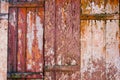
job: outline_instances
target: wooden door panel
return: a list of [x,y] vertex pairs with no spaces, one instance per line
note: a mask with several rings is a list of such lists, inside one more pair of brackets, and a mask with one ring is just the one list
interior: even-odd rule
[[76,20],[76,18],[79,17],[78,12],[77,14],[73,14],[76,12],[73,13],[73,11],[76,11],[71,7],[77,7],[79,6],[74,6],[77,4],[72,4],[72,0],[68,0],[62,1],[56,0],[56,65],[79,65],[80,59],[79,61],[80,57],[80,51],[79,46],[80,48],[79,37],[79,23],[75,23],[73,20],[77,21]]
[[23,7],[25,8],[10,8],[9,11],[9,33],[8,31],[9,36],[8,41],[9,45],[8,50],[8,78],[16,79],[20,78],[37,79],[42,79],[43,73],[43,39],[43,35],[44,13],[44,8],[37,7],[31,8],[27,8]]
[[26,53],[25,55],[26,51],[26,37],[25,39],[26,35],[26,27],[27,29],[26,21],[26,17],[27,11],[26,13],[26,8],[19,8],[18,11],[18,44],[17,42],[18,47],[17,58],[18,63],[17,61],[17,71],[21,72],[25,72],[25,68],[27,68],[23,65],[26,65]]
[[[51,0],[53,1],[48,0],[47,2],[46,0],[46,5],[45,12],[46,10],[45,17],[45,27],[46,25],[45,32],[46,32],[45,39],[45,66],[46,64],[45,71],[45,80],[75,80],[80,79],[80,34],[79,36],[80,32],[79,26],[80,24],[79,13],[80,15],[79,7],[80,7],[79,3],[80,4],[79,0],[73,1],[75,0]],[[51,35],[48,34],[50,33]]]
[[9,24],[8,37],[9,35],[8,40],[8,53],[9,51],[8,56],[9,54],[8,59],[8,72],[12,72],[10,71],[15,72],[17,67],[16,66],[17,57],[16,59],[17,54],[16,56],[17,48],[17,8],[10,8],[9,11],[11,14],[9,16],[9,22],[8,26]]

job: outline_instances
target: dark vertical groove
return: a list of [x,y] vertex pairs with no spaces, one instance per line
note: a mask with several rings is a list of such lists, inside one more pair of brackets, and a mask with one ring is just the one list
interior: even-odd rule
[[18,59],[17,54],[18,56],[18,12],[19,8],[16,8],[16,21],[17,19],[16,24],[16,39],[17,37],[16,42],[16,56],[13,57],[16,57],[16,72],[17,70]]
[[45,0],[44,1],[44,8],[43,6],[44,10],[44,14],[43,27],[43,80],[44,80],[45,76]]
[[9,14],[10,10],[10,7],[8,10],[9,15],[8,13],[8,26],[7,37],[8,35],[7,42],[7,74],[9,71],[9,66],[10,66],[8,62],[9,60],[9,18],[10,12]]
[[80,68],[80,80],[81,80],[81,21],[80,17],[82,14],[81,4],[81,0],[79,0],[80,5],[79,8],[80,8],[79,11],[80,9],[79,13],[80,25],[79,29],[79,33],[80,35],[79,36],[80,40],[79,45],[80,43],[80,64],[79,62]]
[[25,8],[26,10],[26,12],[25,17],[26,15],[25,20],[25,30],[26,28],[25,33],[25,66],[24,64],[25,68],[24,67],[26,73],[26,69],[27,65],[26,67],[27,63],[26,65],[27,59],[26,61],[27,56],[26,52],[27,54],[26,50],[27,52],[26,48],[27,50],[27,8]]
[[[56,8],[57,8],[56,4],[56,0],[54,0],[54,4],[55,10],[54,8],[55,13],[54,11],[55,17],[54,21],[55,19],[55,24],[54,28],[55,26],[54,35],[54,47],[55,55],[54,53],[55,61],[55,66],[56,64],[56,48],[57,50],[56,43],[56,26],[57,28],[56,24],[57,20],[56,22]],[[55,79],[53,80],[56,80],[56,72],[54,70],[54,77]]]

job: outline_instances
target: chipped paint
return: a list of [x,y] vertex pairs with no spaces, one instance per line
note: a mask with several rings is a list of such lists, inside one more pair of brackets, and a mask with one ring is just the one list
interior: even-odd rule
[[27,45],[29,53],[32,54],[32,45],[34,38],[34,31],[35,23],[33,23],[34,18],[33,20],[32,16],[34,16],[34,13],[31,11],[29,11],[27,15],[28,17],[27,18],[27,22],[28,26],[27,29],[28,35],[27,33],[28,44]]
[[[26,14],[27,22],[29,24],[25,24],[29,27],[25,29],[27,29],[26,44],[27,50],[25,51],[28,59],[27,58],[26,65],[29,71],[33,71],[38,72],[43,70],[43,65],[42,61],[43,57],[43,46],[44,46],[45,62],[45,67],[50,68],[48,67],[52,67],[51,70],[46,71],[47,69],[45,71],[45,80],[80,80],[78,79],[85,80],[119,80],[120,78],[120,42],[119,11],[119,0],[46,0],[45,3],[45,27],[43,27],[44,19],[44,15],[43,9],[34,9],[33,11],[29,9],[27,15]],[[1,42],[0,47],[0,80],[7,80],[7,44],[7,38],[8,20],[7,22],[8,17],[7,15],[8,11],[8,7],[9,3],[5,0],[1,0],[0,3],[0,13],[5,13],[6,15],[5,16],[1,15],[0,16],[0,30],[0,37],[1,35],[0,42]],[[17,21],[21,21],[20,22],[20,24],[18,32],[18,45],[19,49],[18,50],[18,54],[22,54],[23,49],[22,45],[24,41],[22,41],[24,36],[23,28],[20,29],[20,26],[22,27],[25,26],[21,24],[25,20],[16,20],[17,12],[16,13],[16,8],[10,10],[9,21],[9,25],[11,26],[9,29],[11,28],[9,36],[14,36],[10,38],[9,39],[11,43],[10,45],[9,43],[9,49],[13,52],[11,62],[12,67],[10,68],[8,65],[8,72],[12,71],[16,71],[15,60],[16,45],[15,44],[16,42],[15,33],[17,22]],[[17,7],[33,7],[40,6],[39,3],[34,3],[40,1],[44,1],[42,0],[27,0],[29,3],[26,2],[24,3],[21,2],[26,0],[19,0],[19,5],[17,1],[18,0],[11,0],[9,1],[13,1],[14,5],[10,4],[10,6]],[[23,59],[19,57],[25,56],[23,55],[18,55],[18,65],[17,69],[24,72],[21,66],[21,62]],[[27,78],[34,78],[38,77],[41,78],[40,75],[36,75],[32,74],[34,75],[28,75]],[[74,67],[72,67],[76,65],[80,65],[78,69],[75,71]],[[14,75],[12,76],[18,78],[21,76],[19,75]],[[82,14],[79,13],[80,7],[81,9]],[[80,48],[79,41],[81,41],[81,46]],[[80,18],[81,19],[82,19],[81,23],[79,23]],[[80,6],[79,8],[80,3],[79,1],[81,1],[81,8]],[[44,36],[44,44],[43,43],[43,34]],[[80,34],[77,30],[81,30]],[[81,14],[83,17],[79,17]],[[82,37],[80,39],[78,35]],[[69,71],[68,68],[71,70],[73,71]],[[10,49],[11,44],[12,48]],[[8,59],[8,63],[9,65],[9,61]],[[78,50],[81,49],[81,51]],[[68,67],[71,66],[71,68]],[[63,67],[65,66],[66,68]]]
[[41,23],[41,20],[39,16],[36,16],[36,27],[38,31],[37,32],[38,44],[40,50],[43,50],[43,23]]
[[108,20],[106,26],[106,73],[108,77],[107,78],[107,79],[114,80],[119,80],[120,78],[120,64],[119,59],[120,61],[120,57],[119,53],[120,55],[119,50],[119,36],[116,36],[116,33],[119,33],[119,20],[111,20],[113,21]]
[[108,13],[106,14],[113,13],[111,14],[119,13],[119,0],[81,0],[81,6],[82,14],[95,14]]

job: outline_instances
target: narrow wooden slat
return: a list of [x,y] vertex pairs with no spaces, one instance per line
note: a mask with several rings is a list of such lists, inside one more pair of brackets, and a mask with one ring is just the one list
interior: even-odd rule
[[27,78],[28,79],[42,79],[43,77],[42,73],[38,72],[38,73],[33,72],[29,72],[23,73],[18,72],[16,73],[8,73],[8,78],[15,79],[19,80],[20,78],[20,80],[23,79]]
[[26,61],[26,53],[25,55],[26,51],[26,37],[25,39],[26,35],[26,8],[19,8],[18,11],[18,47],[17,60],[17,70],[20,72],[25,72],[25,68],[26,64],[25,65]]
[[54,66],[52,67],[47,67],[46,66],[45,71],[50,72],[51,71],[52,72],[53,71],[58,72],[63,71],[61,72],[66,72],[79,71],[80,69],[79,70],[80,66]]
[[89,14],[91,15],[87,14],[82,14],[84,15],[80,15],[80,19],[83,20],[116,20],[120,18],[119,15],[120,14]]
[[54,66],[55,64],[55,56],[54,58],[55,54],[55,47],[54,49],[55,45],[54,47],[55,43],[54,45],[55,39],[55,32],[54,34],[55,30],[55,0],[48,0],[46,1],[45,2],[45,25],[44,30],[45,28],[44,33],[45,39],[44,46],[44,50],[45,62],[45,66]]
[[33,46],[35,38],[35,34],[34,36],[35,32],[34,34],[35,28],[35,8],[27,8],[27,35],[26,33],[27,37],[26,35],[27,39],[26,38],[27,42],[27,47],[26,51],[27,49],[26,56],[26,61],[27,59],[26,64],[26,70],[30,72],[34,72],[35,70],[35,52],[34,47],[36,50],[35,46],[36,47],[35,45]]
[[15,72],[17,68],[16,66],[17,64],[16,60],[17,61],[16,55],[17,51],[17,8],[10,8],[9,11],[10,15],[9,16],[9,24],[8,37],[8,72]]
[[[106,75],[105,69],[106,71],[106,63],[105,59],[106,61],[105,57],[106,53],[105,48],[105,22],[101,20],[97,21],[99,20],[92,20],[92,46],[91,44],[92,48],[92,58],[91,56],[92,60],[91,66],[92,65],[91,71],[92,71],[91,74],[92,78],[89,78],[89,80],[97,80],[95,79],[100,80],[106,80],[106,76],[105,73]],[[93,72],[92,70],[93,69]]]
[[35,54],[35,65],[36,69],[35,72],[42,72],[43,70],[43,34],[44,26],[43,28],[44,20],[44,8],[36,8],[36,21],[35,19],[36,23],[35,22],[36,26],[35,24],[34,38],[35,36],[33,46],[34,46],[33,50],[33,54]]
[[22,1],[20,2],[9,4],[9,7],[25,7],[23,8],[27,7],[31,8],[29,7],[43,7],[44,5],[44,1],[38,1],[40,2],[34,1],[36,2],[28,2],[24,1],[26,2]]
[[91,28],[92,30],[91,25],[92,25],[91,20],[81,20],[80,28],[81,32],[80,30],[81,38],[81,80],[89,80],[90,79],[91,80],[92,76],[90,75],[93,73],[90,73],[94,70],[91,70],[93,67],[92,63],[91,65],[92,61],[91,59],[92,53],[92,35]]
[[120,78],[120,64],[119,66],[120,62],[120,58],[119,47],[119,20],[107,20],[106,23],[106,75],[107,73],[106,77],[107,75],[107,80],[119,80]]

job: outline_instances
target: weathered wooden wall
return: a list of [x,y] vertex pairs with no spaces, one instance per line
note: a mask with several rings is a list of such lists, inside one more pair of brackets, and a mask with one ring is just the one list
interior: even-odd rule
[[[48,80],[120,80],[120,31],[119,4],[119,0],[46,0],[45,3],[45,14],[44,35],[44,39],[45,41],[44,46],[45,70],[45,79]],[[7,78],[7,49],[8,43],[7,45],[8,33],[8,4],[7,0],[0,0],[0,80],[6,80]],[[26,11],[22,10],[22,8],[18,10],[20,10],[24,13],[28,12],[32,9]],[[20,65],[19,69],[24,71],[24,68]],[[19,35],[19,38],[24,40],[22,37],[24,36]],[[19,64],[24,64],[24,62],[20,60],[20,57],[19,59],[21,63]],[[21,25],[26,25],[19,22],[17,22]],[[22,48],[23,47],[25,47],[23,42]],[[22,55],[17,55],[20,56],[24,56]],[[18,29],[22,29],[24,28],[20,28]],[[36,53],[37,49],[35,49]],[[20,15],[21,13],[17,14]],[[36,43],[38,42],[33,42]]]

